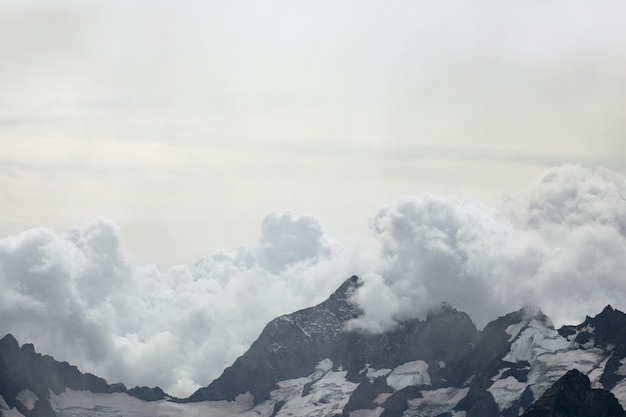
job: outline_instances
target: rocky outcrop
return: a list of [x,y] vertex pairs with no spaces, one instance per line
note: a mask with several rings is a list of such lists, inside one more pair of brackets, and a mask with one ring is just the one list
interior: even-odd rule
[[592,389],[589,378],[574,368],[569,371],[549,389],[524,413],[521,417],[625,417],[626,414],[613,394],[603,389]]

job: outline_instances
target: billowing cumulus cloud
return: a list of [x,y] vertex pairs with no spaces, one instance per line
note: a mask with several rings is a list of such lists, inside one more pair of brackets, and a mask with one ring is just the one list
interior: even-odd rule
[[[378,272],[395,297],[396,303],[388,303],[389,311],[399,319],[422,315],[438,301],[447,301],[457,308],[469,312],[479,324],[493,317],[493,311],[505,311],[510,308],[510,300],[516,297],[514,289],[522,285],[527,278],[535,273],[545,249],[525,233],[514,228],[508,220],[498,211],[474,202],[461,202],[452,197],[426,195],[419,197],[406,198],[394,204],[382,208],[372,217],[371,229],[381,242],[381,258]],[[367,314],[371,308],[377,309],[376,315],[380,316],[381,305],[372,306],[358,294],[359,299]],[[380,285],[377,279],[374,285]]]
[[263,266],[276,274],[290,265],[304,261],[315,261],[330,254],[330,248],[324,240],[324,234],[318,221],[314,217],[304,215],[296,217],[291,212],[271,213],[262,220],[262,233],[260,241],[260,251],[259,258]]
[[[380,209],[372,218],[371,229],[381,242],[381,256],[377,273],[356,296],[366,312],[365,317],[352,323],[352,327],[372,331],[388,328],[396,320],[422,315],[437,302],[446,301],[470,314],[479,325],[484,325],[488,320],[529,303],[536,303],[558,323],[580,320],[585,313],[594,314],[609,302],[620,307],[626,294],[626,279],[623,275],[626,265],[626,180],[602,167],[592,172],[577,166],[564,166],[548,171],[520,201],[507,200],[502,209],[489,208],[479,203],[460,201],[452,197],[426,195],[404,199]],[[369,295],[373,288],[381,287],[384,281],[386,308]]]
[[[594,172],[590,172],[578,166],[571,165],[552,169],[544,174],[540,180],[535,184],[526,200],[522,204],[522,210],[518,210],[517,215],[530,227],[536,229],[562,227],[570,229],[588,225],[598,226],[603,225],[616,229],[622,235],[626,235],[626,179],[622,176],[614,173],[604,168],[599,168]],[[557,238],[563,234],[556,234]]]
[[202,259],[192,268],[182,265],[161,273],[155,266],[134,266],[123,246],[119,230],[112,221],[101,219],[81,228],[75,227],[64,236],[47,229],[34,229],[0,241],[0,332],[12,332],[21,342],[33,342],[39,350],[78,365],[82,369],[128,385],[159,385],[174,395],[188,395],[197,388],[207,384],[244,351],[273,317],[319,302],[337,287],[353,268],[341,245],[325,235],[318,221],[314,217],[286,212],[268,214],[262,223],[261,237],[258,242],[238,247],[233,252],[220,252]]
[[271,318],[323,301],[349,275],[360,274],[366,283],[353,296],[366,314],[348,325],[351,330],[377,332],[393,327],[402,318],[423,317],[428,310],[444,301],[470,314],[479,327],[495,317],[530,304],[538,305],[557,325],[581,321],[586,314],[596,314],[608,303],[624,311],[626,295],[626,178],[602,168],[592,171],[576,166],[562,166],[548,171],[519,199],[508,198],[499,209],[449,196],[427,195],[404,198],[378,209],[370,219],[370,229],[380,245],[378,253],[343,245],[326,234],[316,217],[285,212],[269,213],[261,222],[259,240],[201,258],[193,266],[179,265],[162,272],[154,266],[137,266],[125,248],[120,230],[111,220],[101,219],[62,235],[42,227],[0,240],[0,333],[12,332],[21,342],[33,342],[40,351],[71,362],[88,371],[128,385],[158,385],[174,395],[184,396],[207,384],[244,352]]

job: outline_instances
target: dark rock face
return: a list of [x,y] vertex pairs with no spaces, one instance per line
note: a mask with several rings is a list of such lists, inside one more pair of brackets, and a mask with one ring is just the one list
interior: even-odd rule
[[592,318],[588,316],[584,322],[576,326],[563,326],[558,332],[565,337],[571,338],[580,345],[584,345],[592,341],[594,345],[605,347],[611,344],[616,345],[626,345],[626,332],[623,331],[626,326],[626,314],[607,305],[601,313]]
[[269,392],[276,388],[276,382],[308,375],[312,372],[319,361],[334,353],[333,348],[342,348],[334,344],[342,330],[344,323],[360,314],[359,308],[348,300],[353,290],[360,285],[359,277],[353,276],[325,301],[316,306],[274,319],[265,328],[259,337],[244,355],[237,359],[233,365],[225,370],[221,376],[208,386],[197,391],[190,397],[188,401],[219,400],[233,401],[238,395],[249,391],[254,397],[257,403],[269,398]]
[[598,347],[605,349],[611,348],[613,352],[605,367],[604,372],[600,380],[604,387],[609,390],[626,377],[617,372],[621,365],[620,361],[626,358],[626,314],[607,305],[601,313],[592,318],[588,316],[582,324],[575,326],[565,326],[559,329],[559,333],[578,344],[583,348]]
[[549,389],[524,413],[522,417],[624,417],[626,414],[613,394],[603,389],[591,389],[589,377],[574,369],[569,371]]
[[127,393],[130,396],[146,401],[156,401],[161,400],[167,397],[167,394],[159,387],[152,388],[144,386],[140,387],[135,387],[128,390]]
[[470,360],[471,374],[475,376],[470,385],[470,390],[467,396],[457,405],[457,410],[466,412],[467,417],[499,417],[501,413],[493,397],[486,389],[493,384],[492,378],[498,374],[498,370],[508,366],[510,370],[502,377],[512,376],[521,381],[525,381],[528,373],[527,362],[514,363],[507,363],[503,359],[509,351],[512,344],[511,336],[506,330],[509,326],[534,319],[547,323],[548,319],[540,310],[531,313],[523,309],[508,314],[488,323],[481,333]]

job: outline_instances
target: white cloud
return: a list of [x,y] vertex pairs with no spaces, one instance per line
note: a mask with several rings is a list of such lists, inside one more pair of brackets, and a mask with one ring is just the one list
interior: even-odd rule
[[602,167],[592,172],[578,166],[567,165],[549,170],[521,201],[507,200],[502,210],[485,207],[481,203],[459,201],[454,198],[429,195],[406,198],[380,209],[372,219],[371,228],[382,244],[379,273],[394,296],[386,295],[388,316],[381,315],[381,307],[369,295],[372,287],[378,288],[382,284],[377,279],[369,281],[356,296],[364,308],[367,316],[351,325],[369,330],[388,327],[390,317],[397,319],[424,315],[434,303],[445,301],[470,314],[479,326],[485,325],[487,321],[530,303],[537,303],[558,324],[580,320],[587,314],[594,314],[607,304],[622,306],[626,288],[623,273],[626,263],[626,180]]
[[[410,197],[382,208],[372,217],[371,228],[382,244],[379,272],[398,299],[398,305],[390,307],[399,319],[424,315],[435,304],[441,301],[449,302],[457,308],[469,312],[478,323],[484,324],[486,320],[492,319],[494,310],[500,312],[510,309],[511,291],[537,269],[535,258],[541,256],[542,248],[520,231],[513,228],[510,222],[498,211],[474,202],[461,202],[452,197],[425,195],[421,197]],[[359,298],[367,313],[370,307],[359,292]],[[520,257],[524,257],[524,262],[519,262]]]
[[184,396],[209,383],[247,349],[270,319],[322,301],[353,273],[362,276],[366,284],[354,295],[366,314],[349,325],[351,329],[377,332],[392,327],[400,318],[424,317],[431,307],[445,301],[470,314],[478,325],[529,303],[538,304],[558,325],[582,320],[586,314],[596,314],[608,303],[623,310],[626,297],[626,244],[624,232],[626,179],[605,169],[590,171],[573,165],[551,169],[518,201],[508,199],[501,210],[447,196],[428,195],[407,197],[378,209],[371,218],[371,229],[380,244],[380,254],[371,254],[362,246],[346,247],[325,234],[317,218],[285,212],[267,214],[262,223],[258,241],[203,257],[191,268],[183,264],[162,272],[154,266],[137,266],[128,255],[118,226],[103,218],[60,235],[47,228],[32,229],[0,241],[0,333],[12,332],[21,342],[33,342],[38,350],[78,365],[81,369],[129,385],[158,385],[173,394]]
[[176,266],[164,273],[151,266],[133,266],[123,247],[118,228],[109,220],[100,219],[82,228],[74,227],[67,235],[59,235],[48,229],[34,229],[0,241],[0,332],[12,332],[21,342],[33,342],[39,350],[75,364],[83,370],[129,385],[159,385],[174,395],[188,395],[197,388],[207,384],[244,352],[269,320],[277,316],[319,302],[337,287],[353,268],[348,266],[351,258],[340,245],[325,235],[318,221],[310,216],[285,213],[269,213],[264,221],[259,242],[201,259],[192,270],[185,266]]
[[601,167],[592,172],[575,165],[566,165],[547,171],[534,186],[526,201],[523,202],[521,212],[510,206],[511,212],[516,213],[521,220],[536,229],[549,229],[557,227],[564,227],[570,229],[586,225],[606,225],[618,230],[622,235],[626,235],[626,178]]
[[304,261],[316,262],[322,257],[330,256],[331,248],[324,240],[324,234],[318,221],[310,216],[295,216],[290,212],[278,213],[274,212],[265,217],[262,222],[262,232],[260,240],[260,252],[259,256],[261,264],[273,273],[279,273],[285,268],[296,263]]

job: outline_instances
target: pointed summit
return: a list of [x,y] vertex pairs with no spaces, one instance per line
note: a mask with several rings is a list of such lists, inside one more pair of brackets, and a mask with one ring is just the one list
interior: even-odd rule
[[18,350],[19,346],[18,342],[12,334],[9,333],[3,337],[0,341],[0,349],[5,349]]
[[357,276],[353,275],[342,283],[340,287],[332,294],[330,295],[329,300],[332,301],[348,301],[356,289],[357,289],[363,285],[363,280]]
[[609,304],[607,304],[607,305],[603,310],[600,315],[604,314],[608,314],[612,313],[617,310],[611,308],[613,307]]

